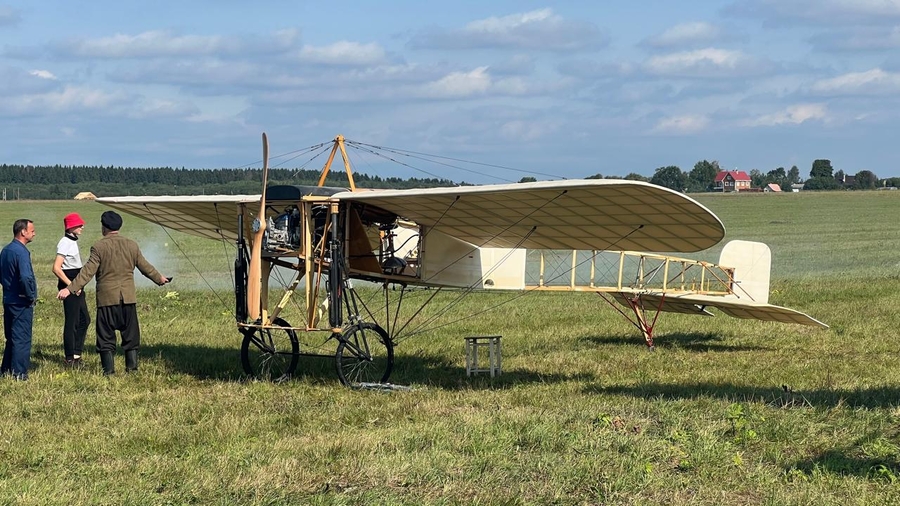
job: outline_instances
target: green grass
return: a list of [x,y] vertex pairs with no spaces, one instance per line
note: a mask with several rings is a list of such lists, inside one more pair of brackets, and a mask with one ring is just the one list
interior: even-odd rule
[[[84,371],[66,371],[61,364],[62,309],[49,271],[64,214],[75,210],[87,219],[82,254],[99,235],[100,204],[63,202],[0,203],[0,227],[21,216],[35,219],[38,235],[32,249],[43,301],[36,309],[34,364],[30,382],[0,381],[0,503],[23,504],[752,504],[885,504],[900,501],[900,374],[898,370],[900,239],[895,229],[900,192],[767,195],[702,195],[697,198],[723,218],[728,237],[766,241],[773,249],[773,303],[800,309],[831,325],[829,330],[734,319],[662,314],[657,329],[657,351],[647,352],[637,332],[595,295],[533,293],[488,312],[400,343],[393,381],[413,386],[412,392],[354,392],[339,386],[330,360],[303,359],[300,378],[280,385],[247,381],[241,372],[229,290],[233,246],[171,234],[126,215],[123,233],[139,240],[156,266],[177,279],[170,287],[143,287],[139,293],[143,338],[141,371],[136,375],[100,376],[97,355],[89,353]],[[462,336],[490,332],[503,334],[504,374],[496,379],[465,377]],[[506,300],[508,294],[473,294],[454,308],[450,321]],[[455,298],[448,293],[431,309],[435,311]],[[698,256],[715,261],[718,249]],[[306,335],[306,346],[319,344]]]

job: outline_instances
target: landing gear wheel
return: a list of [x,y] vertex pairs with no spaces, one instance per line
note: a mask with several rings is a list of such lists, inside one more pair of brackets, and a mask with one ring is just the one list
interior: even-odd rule
[[[296,370],[299,358],[299,343],[296,333],[293,329],[265,328],[249,328],[242,331],[244,337],[241,348],[241,361],[245,373],[260,380],[266,381],[281,382],[290,379]],[[289,323],[279,318],[273,321],[273,325],[277,327],[289,327]]]
[[385,330],[376,324],[362,323],[347,328],[338,338],[340,342],[336,352],[336,365],[339,378],[343,385],[353,387],[359,387],[369,383],[386,383],[392,371],[394,357],[393,350],[393,343]]

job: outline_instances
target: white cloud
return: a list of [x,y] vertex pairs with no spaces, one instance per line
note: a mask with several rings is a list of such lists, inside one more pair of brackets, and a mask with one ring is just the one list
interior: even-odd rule
[[649,38],[645,40],[645,44],[654,47],[660,48],[691,45],[698,44],[705,44],[716,41],[722,36],[723,32],[721,28],[715,25],[705,22],[693,22],[676,25],[666,30],[660,34]]
[[340,65],[370,65],[385,62],[386,56],[384,48],[376,43],[363,44],[349,41],[341,41],[327,46],[315,46],[307,45],[301,48],[298,58],[304,62]]
[[812,120],[826,120],[828,112],[827,107],[824,103],[808,103],[806,104],[796,104],[774,113],[760,116],[754,119],[745,122],[745,126],[773,126],[787,124],[800,124]]
[[135,35],[121,34],[98,38],[81,38],[67,41],[56,45],[54,49],[57,54],[87,58],[110,59],[171,57],[224,55],[241,56],[253,53],[283,51],[293,46],[299,35],[296,30],[287,30],[276,32],[270,37],[253,39],[234,36],[225,36],[177,35],[167,31],[154,30]]
[[230,41],[220,36],[176,36],[164,31],[149,31],[135,35],[118,34],[108,37],[93,39],[85,39],[73,41],[64,51],[77,56],[93,58],[139,58],[165,56],[209,55],[224,51],[234,51],[237,45],[235,41]]
[[452,30],[435,29],[421,32],[411,39],[410,44],[414,49],[450,49],[505,48],[555,51],[583,50],[603,46],[608,42],[607,38],[594,24],[576,20],[568,20],[553,13],[552,8],[538,10],[498,17],[492,17],[468,23],[464,28]]
[[57,80],[56,76],[50,72],[46,70],[33,70],[29,71],[30,75],[43,79],[52,80]]
[[420,95],[425,97],[432,98],[458,98],[469,97],[477,95],[484,95],[491,88],[492,82],[491,77],[487,71],[487,67],[482,66],[475,69],[469,72],[453,72],[435,81],[428,83],[421,87]]
[[884,71],[879,67],[863,72],[848,73],[832,78],[821,80],[813,84],[810,90],[814,93],[824,95],[887,95],[900,94],[900,73]]
[[663,76],[688,77],[720,77],[727,78],[762,74],[770,70],[772,66],[770,63],[751,57],[740,51],[712,48],[706,48],[695,50],[672,53],[650,57],[643,66],[648,73]]
[[101,113],[107,112],[111,107],[127,103],[129,97],[123,93],[109,93],[99,90],[80,87],[67,86],[60,91],[0,98],[0,113],[15,115],[42,115],[89,111]]
[[152,99],[142,100],[136,107],[132,108],[128,111],[128,117],[136,119],[163,118],[182,118],[190,116],[194,116],[200,113],[200,109],[190,102],[169,100],[156,98]]
[[28,95],[44,93],[54,90],[62,89],[60,83],[50,72],[43,70],[26,70],[18,67],[8,66],[0,66],[0,76],[4,76],[0,80],[0,97],[20,95]]
[[562,19],[558,16],[554,15],[552,9],[546,8],[545,9],[537,10],[524,13],[514,14],[501,17],[493,17],[482,20],[478,20],[468,23],[465,28],[468,32],[479,33],[507,34],[525,26],[543,23],[549,21],[558,21]]
[[684,135],[696,133],[706,129],[711,120],[705,115],[687,114],[683,115],[673,116],[662,118],[658,121],[651,131],[653,133],[679,135]]

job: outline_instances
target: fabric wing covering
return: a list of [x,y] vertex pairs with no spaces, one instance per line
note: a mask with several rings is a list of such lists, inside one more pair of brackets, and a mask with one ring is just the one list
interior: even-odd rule
[[216,195],[206,196],[109,197],[97,199],[97,201],[117,210],[166,227],[200,237],[233,241],[237,239],[237,204],[241,202],[259,202],[260,195]]
[[404,218],[481,247],[633,251],[676,252],[696,252],[713,246],[724,237],[724,225],[709,209],[683,194],[645,182],[620,180],[569,180],[530,183],[406,190],[388,190],[337,193],[334,198],[377,206]]
[[[681,193],[643,182],[620,180],[569,180],[531,183],[402,190],[380,190],[336,193],[333,198],[380,207],[401,217],[481,247],[515,247],[535,249],[628,250],[667,252],[696,252],[713,246],[724,237],[724,226],[714,214],[702,205]],[[110,207],[175,230],[206,238],[236,240],[236,204],[240,202],[258,202],[259,195],[218,196],[106,197],[97,200]]]
[[[785,323],[789,323],[828,328],[827,325],[801,312],[786,307],[737,299],[731,296],[691,295],[676,295],[666,296],[660,305],[661,294],[641,294],[641,298],[645,308],[661,308],[661,311],[694,314],[704,313],[711,314],[705,309],[713,307],[732,317]],[[623,303],[623,294],[615,294],[616,299]]]

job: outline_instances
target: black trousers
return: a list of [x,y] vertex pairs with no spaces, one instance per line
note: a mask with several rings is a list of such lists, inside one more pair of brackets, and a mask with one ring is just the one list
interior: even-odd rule
[[87,331],[91,321],[90,315],[88,311],[85,291],[79,295],[71,294],[63,300],[63,305],[65,318],[63,330],[63,342],[65,357],[70,359],[75,355],[82,355]]
[[127,351],[139,348],[140,342],[140,332],[136,308],[136,304],[127,304],[121,303],[114,306],[97,307],[96,331],[97,337],[97,351],[101,353],[107,351],[114,352],[116,348],[116,331],[120,331],[123,351]]

